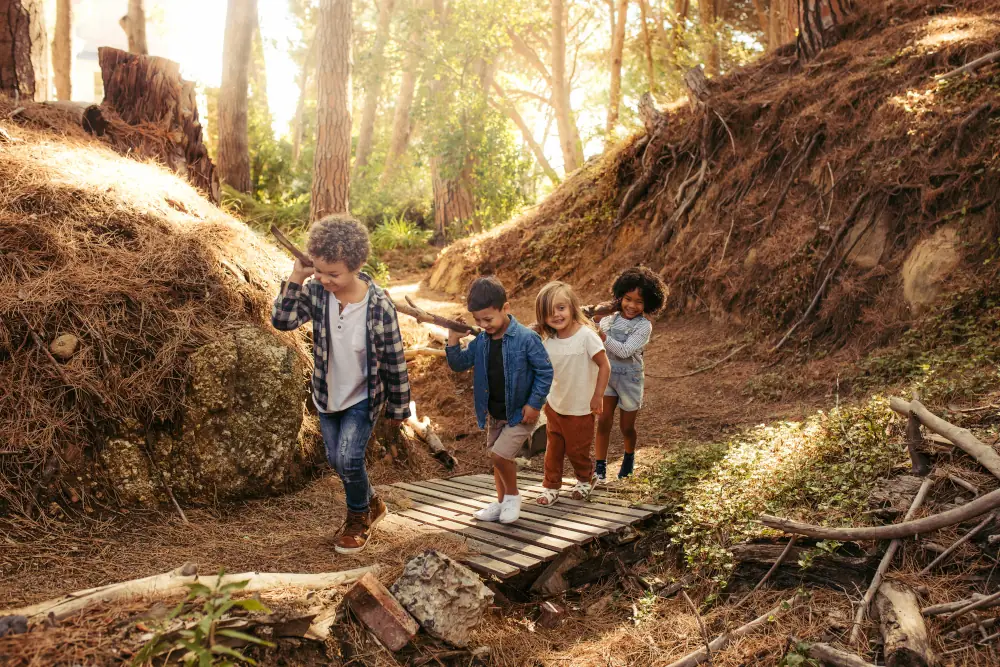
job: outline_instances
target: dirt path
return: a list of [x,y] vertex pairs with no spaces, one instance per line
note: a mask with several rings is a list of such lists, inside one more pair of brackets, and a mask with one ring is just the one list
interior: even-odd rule
[[[344,518],[343,490],[334,476],[324,469],[318,478],[299,491],[281,497],[226,506],[187,509],[191,525],[185,525],[170,511],[131,511],[90,523],[0,526],[0,608],[33,602],[70,591],[170,570],[187,561],[198,563],[205,570],[331,571],[374,562],[398,562],[420,548],[419,539],[397,530],[380,530],[370,549],[355,558],[335,555],[330,539]],[[760,384],[760,377],[770,377],[763,365],[742,354],[714,370],[681,380],[647,379],[646,405],[639,417],[640,449],[647,451],[717,440],[740,426],[771,418],[794,418],[816,405],[828,403],[823,377],[830,377],[829,366],[801,369],[796,387]],[[455,375],[441,358],[420,358],[412,364],[413,393],[420,415],[429,414],[437,431],[460,462],[453,474],[487,470],[482,439],[473,417],[471,374]],[[726,355],[739,342],[740,331],[715,325],[705,316],[655,322],[653,339],[647,351],[647,371],[652,374],[679,374]],[[415,451],[410,469],[378,463],[370,470],[374,483],[382,485],[405,479],[420,479],[448,474],[426,451]],[[458,301],[420,286],[415,275],[396,280],[390,289],[397,300],[408,294],[424,309],[454,316],[465,310]],[[408,343],[427,344],[426,334],[411,318],[400,317]],[[520,321],[533,321],[531,298],[521,298],[511,304]],[[621,442],[617,433],[612,441],[611,459],[620,458]],[[815,374],[815,383],[801,380]]]

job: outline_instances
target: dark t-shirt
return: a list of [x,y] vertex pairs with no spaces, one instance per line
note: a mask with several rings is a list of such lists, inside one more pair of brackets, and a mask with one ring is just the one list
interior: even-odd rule
[[507,421],[505,393],[505,381],[503,359],[503,340],[489,339],[488,379],[489,398],[488,403],[489,414],[496,420]]

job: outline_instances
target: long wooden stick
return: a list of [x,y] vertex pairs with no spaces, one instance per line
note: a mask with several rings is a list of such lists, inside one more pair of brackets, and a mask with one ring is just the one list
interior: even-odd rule
[[270,232],[282,246],[303,264],[303,266],[310,267],[314,265],[311,258],[296,247],[273,223],[270,227]]
[[821,539],[827,539],[843,541],[878,540],[904,538],[937,530],[977,517],[1000,507],[1000,488],[957,508],[919,519],[884,526],[849,528],[833,528],[808,524],[770,515],[762,515],[760,520],[763,525],[786,532]]
[[927,616],[935,616],[949,614],[970,604],[970,603],[979,601],[986,598],[985,595],[974,593],[970,598],[947,603],[943,603],[926,607],[921,610],[922,615]]
[[919,575],[926,575],[937,565],[946,559],[958,548],[977,534],[997,517],[997,512],[991,512],[984,520],[962,537],[956,541],[929,564],[925,568],[920,571]]
[[764,585],[787,558],[798,539],[798,535],[792,535],[787,544],[782,552],[768,571],[752,590],[748,593],[736,604],[736,608],[741,606],[758,590]]
[[479,327],[459,322],[430,313],[418,307],[409,296],[405,297],[406,304],[402,304],[394,302],[397,310],[413,317],[419,322],[433,324],[463,334],[469,334],[477,336],[483,331]]
[[[722,634],[709,644],[711,651],[717,653],[728,645],[732,640],[747,634],[768,623],[774,617],[793,608],[800,599],[801,595],[797,594],[754,620],[730,632]],[[672,663],[667,667],[693,667],[702,663],[708,659],[706,648],[702,647],[696,651]]]
[[1000,50],[986,55],[963,66],[941,75],[937,76],[936,81],[945,80],[966,72],[971,72],[990,63],[1000,60]]
[[1000,456],[990,447],[978,439],[967,429],[957,427],[931,413],[917,399],[909,402],[894,397],[890,399],[890,406],[892,410],[906,417],[911,414],[915,415],[923,426],[945,438],[977,460],[984,467],[1000,479]]
[[[219,580],[217,575],[202,576],[185,574],[190,566],[143,578],[80,591],[30,606],[0,612],[0,616],[11,615],[22,615],[34,620],[45,618],[52,614],[58,620],[94,604],[131,597],[164,597],[185,592],[188,584],[197,582],[212,584]],[[285,573],[249,572],[223,575],[221,585],[247,580],[248,584],[242,591],[250,592],[281,588],[302,588],[319,590],[354,582],[366,573],[377,571],[377,565],[339,572],[309,574]]]
[[[868,662],[859,656],[848,652],[825,643],[811,643],[805,642],[809,645],[806,651],[809,657],[819,661],[825,665],[830,665],[834,667],[876,667],[876,665]],[[801,644],[800,640],[793,636],[790,639],[793,644]]]
[[681,594],[694,615],[696,619],[705,645],[706,655],[706,659],[709,664],[713,664],[711,644],[705,625],[697,608],[685,590],[681,590]]
[[969,612],[992,606],[996,606],[1000,598],[1000,591],[993,594],[972,602],[954,612],[947,617],[946,621],[950,621]]
[[[870,606],[871,602],[882,583],[884,575],[900,547],[902,543],[900,539],[893,539],[890,543],[863,598],[862,602],[856,613],[849,641],[850,645],[856,645],[860,638],[861,626]],[[929,476],[923,480],[904,518],[904,522],[911,519],[913,515],[923,503],[934,481]]]

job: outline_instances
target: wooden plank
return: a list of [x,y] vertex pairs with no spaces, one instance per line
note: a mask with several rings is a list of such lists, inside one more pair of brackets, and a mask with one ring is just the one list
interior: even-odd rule
[[[613,500],[623,504],[628,507],[645,510],[656,513],[660,513],[668,509],[666,506],[651,504],[638,504],[630,502],[626,498],[612,490],[596,488],[592,492],[591,497],[601,499],[600,502],[606,502],[610,503]],[[519,477],[536,480],[539,485],[544,481],[544,475],[530,471],[522,471],[518,472]],[[563,487],[571,487],[575,485],[577,481],[575,478],[563,477]]]
[[[597,526],[581,522],[574,518],[547,508],[537,508],[527,503],[522,503],[520,517],[544,523],[555,523],[558,527],[598,536],[602,536],[613,530],[619,530],[621,525],[608,523],[604,526]],[[432,492],[439,495],[434,496],[480,509],[495,501],[493,497],[484,494],[478,493],[473,489],[463,492],[446,487],[443,489],[434,487],[434,481],[415,482],[411,485],[425,493]]]
[[[459,560],[475,570],[487,576],[495,576],[501,579],[506,579],[521,572],[519,567],[497,560],[483,554],[470,554],[459,559]],[[440,529],[431,526],[400,515],[395,512],[386,516],[383,521],[400,524],[409,530],[424,533],[439,533]]]
[[[603,503],[625,507],[631,507],[634,505],[628,499],[612,491],[605,491],[598,489],[594,489],[591,496]],[[519,479],[527,480],[537,486],[541,486],[543,479],[536,475],[530,475],[519,472]],[[576,480],[563,479],[563,488],[575,486]],[[489,477],[485,475],[475,475],[480,478]]]
[[399,513],[422,522],[432,524],[462,536],[509,550],[525,554],[539,561],[546,561],[558,555],[559,550],[526,543],[511,537],[485,531],[475,527],[467,526],[451,519],[428,513],[423,508],[419,509],[415,508],[401,511]]
[[[627,502],[623,501],[619,504],[613,505],[605,504],[603,500],[580,501],[571,499],[561,494],[559,502],[572,506],[585,506],[600,505],[599,510],[631,517],[630,523],[650,517],[650,511],[629,507]],[[487,476],[470,476],[466,478],[453,478],[448,481],[455,483],[461,479],[475,482],[477,486],[481,486],[485,483],[489,483]],[[541,485],[531,484],[522,484],[519,488],[523,491],[536,495],[540,494],[545,489]]]
[[[474,519],[470,507],[454,503],[413,491],[404,491],[412,500],[426,507],[421,507],[422,511],[436,514],[463,524],[489,531],[512,536],[523,541],[536,543],[542,546],[556,546],[549,540],[556,539],[573,544],[585,544],[594,539],[593,535],[568,530],[554,526],[552,522],[540,523],[528,520],[521,520],[516,524],[501,524],[497,522],[482,522]],[[528,536],[535,536],[533,540]]]
[[[592,510],[586,507],[581,508],[565,504],[552,507],[541,506],[531,502],[538,494],[525,493],[525,502],[529,502],[532,511],[555,517],[564,517],[587,524],[617,530],[631,523],[630,517],[620,514],[603,513],[598,509]],[[432,486],[444,491],[452,489],[458,492],[467,492],[472,491],[480,498],[485,493],[485,489],[472,482],[460,483],[454,480],[425,480],[421,485]]]
[[[406,510],[404,516],[439,528],[466,537],[466,542],[481,553],[490,557],[516,566],[522,569],[531,569],[547,560],[526,554],[501,546],[498,542],[505,539],[501,536],[480,531],[486,535],[486,539],[481,540],[469,534],[462,529],[470,530],[466,527],[453,521],[417,510]],[[555,552],[550,552],[551,556],[556,556]],[[514,540],[505,540],[509,542]]]

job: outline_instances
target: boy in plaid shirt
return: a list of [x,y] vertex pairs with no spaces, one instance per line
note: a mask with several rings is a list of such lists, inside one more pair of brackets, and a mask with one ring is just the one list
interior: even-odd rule
[[377,523],[387,514],[387,508],[371,488],[365,466],[365,451],[376,420],[383,409],[391,424],[399,424],[409,416],[410,391],[402,341],[395,307],[389,298],[361,269],[371,250],[366,228],[347,215],[333,215],[312,224],[307,248],[314,265],[307,268],[298,260],[273,305],[272,325],[279,330],[292,330],[312,320],[313,326],[314,372],[312,378],[312,398],[319,413],[321,429],[328,460],[344,484],[348,517],[335,539],[335,551],[346,555],[362,551]]

